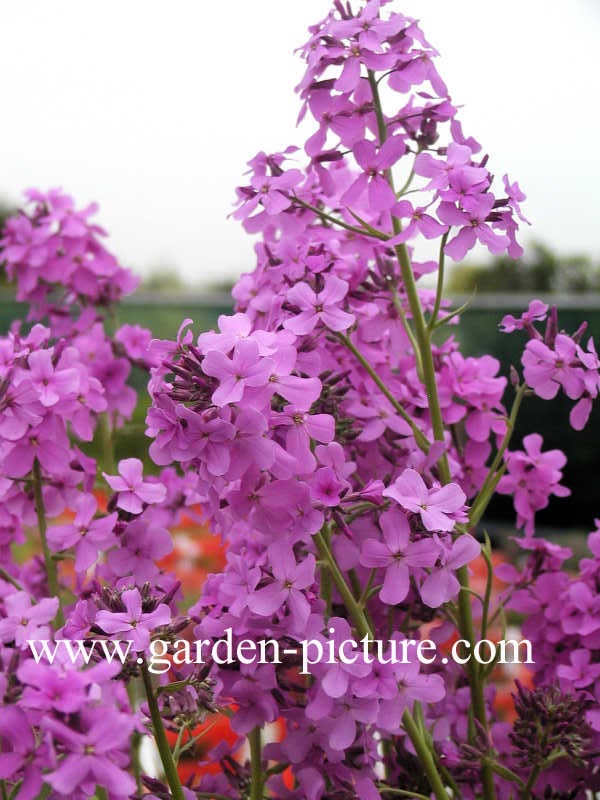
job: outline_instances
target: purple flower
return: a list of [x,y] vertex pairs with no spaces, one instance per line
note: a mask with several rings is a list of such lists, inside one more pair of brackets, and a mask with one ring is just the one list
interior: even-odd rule
[[420,594],[424,603],[433,608],[437,608],[457,596],[460,589],[460,584],[455,574],[456,570],[468,564],[480,554],[480,545],[473,537],[467,534],[462,534],[448,547],[443,547],[441,553],[441,568],[433,570],[425,579],[420,588]]
[[494,196],[490,194],[484,194],[479,196],[470,203],[468,210],[459,209],[452,202],[444,201],[440,204],[437,213],[440,220],[450,227],[460,227],[459,231],[446,245],[445,252],[456,261],[462,260],[468,251],[473,248],[477,241],[484,245],[494,254],[499,254],[505,251],[509,245],[509,240],[506,235],[495,232],[487,221],[495,201]]
[[52,350],[40,350],[30,354],[28,360],[30,378],[34,387],[38,393],[39,399],[43,406],[48,407],[56,405],[59,401],[77,393],[79,386],[79,378],[77,370],[73,368],[61,369],[55,368],[52,362],[53,354]]
[[5,642],[14,641],[17,647],[24,649],[28,647],[28,640],[50,639],[50,630],[48,625],[55,617],[58,610],[59,602],[58,598],[54,597],[43,598],[39,602],[32,604],[30,596],[24,591],[17,591],[4,598],[4,618],[0,619],[0,641]]
[[268,552],[268,557],[274,581],[261,588],[257,589],[249,596],[248,603],[250,609],[261,616],[267,617],[280,610],[285,603],[289,609],[291,629],[300,632],[304,630],[310,613],[310,606],[307,600],[305,590],[314,583],[315,563],[314,557],[310,554],[301,561],[297,563],[291,550],[286,543],[271,545]]
[[564,334],[557,334],[553,350],[538,339],[533,339],[528,342],[522,357],[522,361],[524,368],[523,374],[526,381],[538,396],[544,399],[551,399],[555,397],[561,386],[570,399],[578,399],[584,391],[583,370],[580,362],[577,357],[577,345],[572,339]]
[[273,368],[272,359],[260,357],[258,343],[252,340],[242,341],[236,344],[231,359],[219,350],[211,350],[205,356],[202,366],[205,373],[218,379],[220,384],[213,394],[212,399],[216,406],[224,406],[231,403],[237,403],[243,398],[245,387],[262,387],[266,385]]
[[48,783],[61,795],[72,796],[78,788],[88,796],[92,796],[97,785],[103,786],[115,800],[125,800],[135,789],[135,782],[131,775],[123,769],[122,753],[129,747],[129,739],[134,727],[134,717],[104,707],[101,714],[95,714],[88,722],[83,731],[76,730],[53,718],[46,718],[43,723],[44,729],[51,733],[55,741],[60,742],[66,753],[56,769],[46,776]]
[[95,563],[99,555],[100,551],[107,550],[118,541],[114,533],[114,527],[117,520],[117,512],[94,520],[97,509],[97,503],[93,495],[81,495],[76,504],[76,517],[71,525],[52,526],[47,530],[48,541],[52,549],[58,552],[73,547],[76,555],[75,562],[75,567],[78,572],[84,572]]
[[518,319],[511,315],[506,315],[502,320],[500,324],[500,328],[502,332],[507,333],[525,329],[533,332],[533,322],[544,321],[546,318],[549,306],[538,299],[534,299],[530,303],[527,310]]
[[423,524],[428,531],[453,531],[456,522],[466,522],[466,516],[464,512],[466,497],[464,493],[457,484],[451,483],[439,488],[428,489],[422,477],[413,469],[407,469],[388,487],[383,492],[384,496],[390,497],[407,510],[420,515]]
[[141,584],[154,578],[159,571],[155,563],[173,550],[173,544],[171,535],[167,529],[153,522],[146,520],[145,515],[132,521],[127,527],[120,540],[119,547],[111,550],[108,555],[108,564],[116,576],[121,577],[133,575],[137,583]]
[[317,293],[306,283],[298,283],[288,290],[287,299],[290,303],[299,308],[300,312],[285,320],[284,327],[299,336],[311,333],[319,321],[332,330],[337,331],[347,330],[355,321],[355,317],[338,307],[348,293],[348,282],[329,274],[325,279],[324,289]]
[[141,513],[145,504],[154,504],[163,502],[166,497],[166,488],[160,483],[143,481],[143,466],[141,460],[134,458],[120,460],[118,466],[119,476],[103,475],[108,484],[117,494],[117,507],[133,514]]
[[438,549],[433,541],[426,539],[415,542],[410,541],[411,533],[409,524],[405,515],[397,510],[393,509],[381,515],[380,524],[383,535],[384,542],[374,539],[367,539],[363,544],[361,550],[361,562],[364,566],[372,568],[385,568],[385,575],[383,585],[379,593],[380,600],[389,605],[396,605],[404,600],[409,591],[411,568],[418,567],[432,567],[438,559]]
[[138,588],[124,590],[121,597],[125,610],[121,612],[114,612],[106,610],[99,610],[94,621],[105,633],[111,636],[118,634],[127,636],[127,640],[131,640],[133,651],[142,652],[148,648],[152,631],[157,628],[168,624],[171,619],[171,613],[169,607],[161,602],[152,612],[144,612],[142,608],[142,599]]
[[406,151],[406,144],[403,137],[399,135],[390,137],[378,149],[372,141],[359,141],[353,148],[353,153],[358,164],[363,171],[342,196],[341,201],[346,205],[353,205],[367,190],[369,206],[376,211],[385,211],[390,209],[396,204],[396,198],[388,179],[384,173],[391,168]]

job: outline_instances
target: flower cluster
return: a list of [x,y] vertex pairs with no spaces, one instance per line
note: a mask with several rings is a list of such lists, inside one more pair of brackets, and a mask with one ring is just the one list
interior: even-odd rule
[[[136,788],[129,770],[131,737],[144,723],[129,702],[125,683],[115,680],[122,669],[117,662],[99,661],[92,666],[80,651],[71,661],[60,651],[51,663],[33,658],[30,641],[85,638],[93,634],[131,639],[136,653],[146,653],[152,632],[170,625],[178,583],[156,565],[173,548],[169,528],[193,498],[182,479],[169,470],[162,478],[142,478],[142,462],[135,458],[119,461],[119,475],[104,473],[109,495],[108,508],[98,492],[101,466],[113,473],[112,436],[134,410],[138,395],[127,382],[133,366],[148,366],[153,358],[146,352],[150,332],[124,325],[110,338],[102,322],[107,306],[136,282],[97,242],[98,229],[86,222],[91,210],[76,211],[70,198],[54,191],[45,196],[34,191],[35,209],[8,220],[3,253],[9,275],[15,277],[20,298],[30,300],[33,327],[15,323],[8,335],[1,338],[0,393],[0,637],[0,693],[6,706],[2,713],[0,782],[26,800],[39,796],[45,782],[55,798],[88,798],[102,785],[111,798],[127,798]],[[38,527],[44,560],[37,556],[21,564],[15,557],[15,546],[28,541],[33,527]],[[103,451],[99,462],[89,453]]]
[[[235,313],[219,317],[218,329],[195,334],[185,319],[174,341],[160,341],[136,324],[113,330],[113,305],[136,284],[100,242],[101,230],[61,192],[28,193],[29,207],[6,224],[2,255],[20,298],[31,303],[30,327],[16,323],[0,343],[0,613],[0,792],[13,798],[199,800],[206,797],[293,800],[377,800],[389,792],[440,799],[581,798],[598,783],[598,532],[589,537],[594,558],[583,560],[575,577],[564,572],[565,551],[533,536],[536,511],[569,491],[561,484],[565,458],[559,450],[543,451],[539,434],[524,437],[523,450],[511,449],[517,413],[528,393],[553,398],[561,387],[576,402],[571,423],[581,427],[598,392],[598,364],[593,345],[559,332],[553,310],[544,337],[535,328],[549,310],[537,300],[521,318],[505,317],[503,329],[529,331],[521,378],[515,370],[509,385],[493,356],[465,357],[451,331],[460,316],[443,297],[446,256],[460,260],[478,241],[494,253],[521,254],[516,238],[524,194],[506,176],[499,190],[478,142],[464,135],[431,49],[415,20],[386,10],[387,0],[367,0],[355,14],[349,3],[337,0],[302,50],[308,68],[299,86],[303,112],[317,123],[301,154],[294,148],[255,157],[233,213],[256,235],[257,266],[234,287]],[[458,638],[472,651],[476,639],[497,636],[506,608],[524,613],[523,631],[534,642],[534,688],[516,685],[513,724],[497,713],[491,663],[397,660],[397,648],[430,640],[446,653]],[[163,567],[172,547],[171,529],[198,506],[227,548],[223,572],[209,576],[184,613],[179,581]],[[527,564],[495,571],[490,543],[476,541],[477,526],[495,492],[513,494]],[[127,380],[133,367],[147,371],[150,400],[146,420],[153,470],[146,473],[139,452],[114,459],[115,440],[138,400]],[[281,658],[181,664],[174,641],[211,643],[229,636],[236,648],[276,642]],[[74,642],[129,640],[133,653],[121,664],[102,651],[38,660],[28,643]],[[138,744],[141,733],[153,734],[163,771],[142,775]],[[198,745],[207,719],[220,712],[228,716],[228,733],[213,747]],[[166,643],[167,671],[156,686],[148,669],[149,650],[157,637]],[[300,670],[299,645],[305,641],[336,656]],[[197,752],[198,772],[183,786],[176,763],[188,751]],[[439,262],[424,261],[417,251],[423,239],[438,241]],[[470,585],[470,566],[480,554],[486,577],[481,588]],[[30,544],[35,530],[41,554],[18,560],[16,545]],[[494,607],[492,594],[499,575],[507,586]],[[344,650],[349,638],[365,643],[363,650]],[[435,290],[419,279],[437,272]]]
[[[593,403],[600,389],[600,364],[593,339],[589,337],[586,348],[580,343],[587,327],[585,323],[572,335],[559,331],[556,306],[549,310],[547,305],[535,299],[519,319],[508,314],[501,323],[502,332],[510,333],[516,330],[525,330],[530,338],[526,345],[522,358],[524,379],[537,396],[546,400],[554,399],[561,389],[568,398],[577,401],[570,412],[570,424],[576,430],[582,430],[587,424]],[[543,336],[533,323],[547,320],[545,332]]]

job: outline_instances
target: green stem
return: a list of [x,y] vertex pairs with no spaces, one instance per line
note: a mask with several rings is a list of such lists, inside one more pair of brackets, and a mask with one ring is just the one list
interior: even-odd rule
[[390,403],[394,409],[410,427],[416,442],[419,447],[424,453],[428,453],[430,444],[425,436],[416,423],[397,400],[364,356],[352,342],[348,337],[342,334],[338,334],[338,338],[360,363]]
[[24,587],[9,573],[2,567],[0,567],[0,578],[12,585],[17,591],[25,591]]
[[532,769],[529,778],[522,791],[520,795],[520,800],[530,800],[532,791],[539,776],[542,768],[538,765]]
[[370,226],[367,228],[360,228],[350,224],[326,212],[311,204],[306,202],[295,196],[292,198],[296,204],[314,213],[324,220],[341,227],[344,229],[362,236],[370,236],[384,241],[390,238],[388,234],[378,231]]
[[114,446],[109,416],[106,411],[100,415],[98,422],[98,427],[100,440],[100,444],[102,456],[102,464],[105,471],[109,474],[116,474],[116,461],[114,451]]
[[450,800],[437,770],[431,751],[427,746],[411,714],[408,709],[403,712],[402,720],[404,727],[412,742],[423,769],[426,774],[432,790],[437,800]]
[[[130,753],[131,751],[131,762],[138,794],[143,794],[143,786],[141,778],[140,748],[141,742],[141,735],[138,731],[134,731],[131,738]],[[130,705],[132,712],[135,712],[137,706],[136,687],[136,683],[132,678],[127,686],[127,691]]]
[[41,545],[45,563],[49,591],[50,595],[56,597],[59,602],[56,618],[57,624],[59,628],[63,626],[65,621],[60,596],[60,587],[59,583],[56,563],[49,548],[47,540],[47,525],[43,495],[43,484],[41,470],[39,462],[36,457],[34,461],[32,473],[35,504],[38,524],[38,528]]
[[[314,538],[320,557],[330,568],[333,581],[341,596],[351,617],[359,637],[373,640],[374,634],[371,626],[362,607],[355,597],[339,568],[332,553],[321,532],[314,535]],[[437,800],[450,800],[444,787],[438,772],[432,755],[424,739],[409,710],[405,709],[402,719],[406,731],[413,744]]]
[[167,738],[151,679],[145,660],[141,667],[141,674],[150,713],[155,740],[167,782],[170,788],[173,800],[185,800],[183,791],[177,770]]
[[261,729],[256,726],[248,735],[248,739],[250,750],[251,783],[250,790],[250,800],[262,800],[264,796],[264,781],[262,767],[262,744]]
[[445,263],[445,248],[449,234],[449,230],[441,237],[438,265],[438,276],[435,301],[434,306],[428,325],[430,331],[434,330],[441,306],[443,294]]
[[322,532],[318,532],[314,537],[315,542],[321,560],[328,566],[333,582],[338,590],[350,615],[358,633],[361,639],[366,636],[372,640],[373,634],[363,609],[351,590],[338,566],[336,561]]
[[[432,426],[435,441],[445,442],[445,429],[441,411],[431,344],[431,332],[426,323],[407,247],[403,242],[394,247],[413,320]],[[463,567],[457,571],[457,577],[461,585],[458,602],[460,631],[462,636],[470,642],[472,651],[475,640],[471,603],[468,590],[469,580],[467,567]],[[473,668],[469,662],[470,691],[475,714],[483,728],[487,731],[487,718],[484,699],[483,685],[477,667]],[[387,139],[387,130],[376,80],[373,73],[369,70],[369,81],[371,88],[378,128],[380,145]],[[482,764],[482,780],[484,791],[484,800],[496,800],[493,773],[488,765]],[[442,483],[446,484],[452,481],[447,456],[444,451],[438,462],[439,475]],[[402,231],[400,220],[392,216],[394,236]],[[386,174],[391,188],[395,192],[392,173],[390,169]],[[432,758],[430,752],[426,747],[428,756]]]

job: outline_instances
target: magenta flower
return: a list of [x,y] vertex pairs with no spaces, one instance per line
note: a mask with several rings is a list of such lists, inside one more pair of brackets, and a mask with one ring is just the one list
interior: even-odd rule
[[269,559],[273,576],[275,580],[262,588],[257,589],[249,596],[248,605],[251,610],[261,616],[268,617],[282,609],[285,604],[289,610],[291,630],[299,632],[304,631],[310,612],[310,606],[306,596],[306,590],[314,583],[315,565],[315,557],[309,554],[301,562],[297,563],[291,550],[288,545],[283,543],[270,546]]
[[512,495],[517,516],[517,524],[525,529],[526,534],[532,534],[534,530],[535,513],[546,506],[551,495],[562,497],[568,496],[571,492],[560,483],[563,468],[566,462],[566,458],[563,452],[558,449],[542,452],[543,438],[538,434],[531,434],[523,438],[524,451],[507,451],[505,458],[507,472],[499,481],[497,489],[499,493]]
[[538,396],[544,399],[551,399],[555,397],[561,387],[570,399],[578,399],[584,391],[583,370],[580,362],[577,357],[577,345],[570,337],[564,334],[557,334],[554,344],[554,350],[538,339],[533,339],[528,342],[522,357],[522,361],[524,368],[523,374],[526,381]]
[[18,793],[19,800],[33,800],[38,797],[42,786],[42,772],[45,759],[36,758],[36,741],[33,729],[25,712],[15,704],[5,704],[0,715],[0,781],[14,781],[19,784]]
[[413,469],[407,469],[388,487],[383,492],[384,496],[390,497],[405,509],[419,515],[426,529],[430,531],[453,531],[456,522],[466,522],[465,506],[466,496],[457,484],[450,483],[442,487],[428,489],[422,477]]
[[418,567],[432,567],[438,559],[438,549],[430,538],[411,543],[411,530],[406,516],[398,510],[393,509],[381,515],[380,524],[384,542],[376,539],[368,539],[362,544],[360,561],[365,567],[385,569],[385,577],[378,597],[388,605],[396,605],[404,600],[409,591],[411,568]]
[[152,334],[150,330],[139,325],[134,325],[124,324],[115,333],[115,340],[122,345],[127,355],[132,361],[143,362],[148,359],[150,345],[152,338]]
[[66,465],[70,462],[68,438],[63,426],[58,419],[50,417],[36,427],[28,430],[27,434],[14,444],[5,456],[2,467],[5,474],[14,478],[22,478],[31,472],[36,457],[43,469],[50,474],[64,474]]
[[495,201],[494,196],[488,193],[480,195],[469,204],[468,210],[459,209],[452,202],[444,201],[440,204],[437,213],[440,220],[450,227],[459,227],[460,229],[456,235],[448,241],[445,251],[454,261],[461,261],[469,250],[473,248],[477,241],[486,246],[491,253],[499,254],[505,251],[509,245],[509,240],[507,236],[494,230],[487,221]]
[[51,733],[55,741],[61,742],[67,754],[46,778],[55,791],[64,796],[73,796],[77,790],[81,790],[86,796],[93,796],[97,785],[103,786],[115,800],[125,800],[135,789],[135,782],[131,775],[122,768],[122,752],[128,748],[129,738],[133,730],[135,722],[133,717],[104,707],[101,714],[94,715],[87,723],[83,731],[74,730],[55,718],[44,718],[44,729]]
[[75,562],[75,567],[78,572],[84,572],[95,563],[101,551],[108,549],[117,542],[114,529],[118,514],[114,513],[94,519],[98,507],[95,498],[91,495],[81,495],[78,499],[76,506],[76,517],[71,525],[52,526],[48,528],[48,541],[52,549],[57,552],[73,547],[76,555]]
[[335,420],[330,414],[310,414],[303,410],[290,405],[277,418],[277,424],[287,428],[286,441],[286,450],[296,461],[298,474],[310,473],[314,471],[316,466],[316,460],[311,448],[311,440],[323,443],[333,442],[335,431]]
[[269,358],[264,358],[259,355],[258,344],[253,340],[241,341],[235,346],[232,357],[228,358],[224,353],[218,350],[212,350],[207,353],[202,364],[205,373],[218,379],[220,384],[213,394],[212,399],[215,404],[220,407],[233,403],[237,403],[243,398],[245,387],[262,387],[266,385],[273,368],[273,361]]
[[166,489],[161,483],[143,481],[143,466],[141,460],[134,458],[120,460],[118,466],[119,476],[103,475],[108,484],[117,494],[117,507],[133,514],[141,513],[145,504],[154,504],[163,502],[166,496]]
[[393,207],[392,212],[395,216],[401,219],[409,219],[408,224],[403,225],[402,233],[394,237],[391,241],[395,243],[400,243],[408,241],[420,232],[426,239],[432,239],[441,236],[447,228],[429,214],[426,213],[427,207],[415,207],[408,201],[401,201]]
[[125,590],[122,594],[121,599],[125,610],[121,612],[114,612],[106,610],[99,610],[94,621],[104,632],[110,636],[120,635],[120,637],[131,641],[133,650],[137,652],[143,652],[148,648],[152,632],[157,628],[168,624],[171,619],[171,613],[169,607],[161,602],[152,612],[144,612],[142,606],[142,599],[138,588]]
[[33,604],[28,593],[24,591],[16,591],[4,598],[4,618],[0,619],[0,641],[5,642],[14,641],[17,647],[23,649],[28,647],[27,642],[33,640],[50,639],[50,630],[48,625],[55,617],[58,610],[59,600],[55,597],[44,598]]
[[262,205],[266,213],[271,216],[279,214],[289,208],[292,203],[291,192],[303,179],[303,173],[297,169],[290,169],[278,175],[255,174],[251,180],[251,185],[240,192],[240,204],[234,215],[238,219],[247,219],[258,206]]
[[506,315],[502,320],[500,324],[500,328],[502,332],[507,333],[525,329],[529,331],[533,331],[533,323],[546,320],[548,309],[548,305],[538,299],[534,299],[530,303],[527,310],[518,319],[511,315]]
[[133,575],[136,582],[140,584],[153,579],[158,573],[157,562],[172,551],[173,545],[171,535],[167,529],[155,523],[146,520],[145,515],[132,521],[127,527],[120,540],[119,547],[111,550],[108,555],[108,564],[116,576],[121,577]]
[[59,401],[76,394],[79,388],[79,380],[78,371],[74,368],[59,369],[55,368],[52,362],[53,354],[52,350],[40,350],[30,354],[28,360],[30,378],[34,387],[43,406],[48,407],[56,405]]
[[299,308],[300,312],[285,320],[284,327],[299,336],[311,333],[319,321],[327,327],[335,331],[345,331],[355,322],[355,317],[339,307],[346,296],[349,288],[347,282],[333,275],[327,275],[325,279],[324,289],[317,293],[305,283],[298,283],[288,290],[287,299],[290,303]]
[[368,204],[374,211],[385,211],[390,209],[396,204],[396,198],[384,173],[393,166],[406,151],[406,144],[403,137],[399,135],[390,137],[378,149],[372,141],[360,141],[353,148],[353,153],[358,164],[363,171],[343,194],[341,202],[347,205],[352,205],[366,192],[368,192]]
[[430,153],[420,153],[415,160],[415,174],[431,179],[426,188],[442,190],[448,186],[452,175],[457,172],[463,176],[476,191],[484,187],[487,177],[487,173],[485,169],[471,165],[471,161],[473,153],[470,146],[451,142],[447,149],[446,160],[435,159]]
[[455,573],[459,568],[467,565],[479,555],[481,550],[479,543],[471,536],[467,534],[462,534],[448,547],[443,547],[441,551],[441,568],[433,570],[425,579],[420,587],[420,595],[424,603],[432,608],[438,608],[447,602],[456,597],[461,588]]

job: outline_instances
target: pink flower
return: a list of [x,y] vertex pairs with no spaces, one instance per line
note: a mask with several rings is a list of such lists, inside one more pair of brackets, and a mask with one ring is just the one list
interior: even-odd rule
[[120,460],[118,466],[119,476],[111,476],[103,473],[104,478],[112,489],[118,494],[116,506],[132,514],[140,514],[145,504],[154,504],[163,502],[166,497],[166,489],[161,483],[145,481],[143,479],[143,466],[141,460],[134,458]]
[[101,550],[106,550],[117,542],[114,532],[114,527],[117,520],[117,512],[94,520],[97,509],[97,503],[93,495],[81,495],[78,499],[76,506],[76,515],[72,525],[50,526],[47,534],[49,543],[53,550],[58,551],[73,547],[76,555],[75,562],[75,567],[78,572],[83,572],[95,563]]
[[430,531],[453,531],[456,522],[466,522],[465,506],[466,496],[458,484],[450,483],[442,487],[428,489],[421,475],[412,469],[407,469],[388,487],[383,492],[384,496],[390,497],[407,510],[419,514],[426,529]]
[[456,596],[460,590],[460,584],[456,576],[455,571],[471,562],[479,555],[481,548],[477,541],[471,536],[467,534],[462,534],[456,539],[449,548],[442,548],[442,564],[441,568],[433,570],[425,579],[419,590],[422,599],[425,604],[433,608],[438,608]]
[[273,361],[269,358],[264,358],[259,355],[258,343],[251,340],[242,340],[236,344],[231,358],[227,357],[224,353],[218,350],[211,350],[205,356],[202,366],[205,373],[218,379],[220,384],[213,394],[212,399],[215,405],[222,407],[231,403],[237,403],[243,398],[245,387],[262,387],[266,385],[273,368]]
[[55,618],[60,601],[55,597],[44,598],[34,605],[26,591],[17,591],[4,598],[5,614],[4,618],[0,619],[0,641],[5,642],[14,641],[17,647],[22,648],[28,647],[27,640],[49,639],[50,635],[48,624]]
[[166,604],[160,603],[150,612],[143,612],[141,595],[138,588],[125,590],[120,597],[125,610],[121,612],[114,612],[106,610],[99,610],[94,621],[106,634],[113,636],[117,634],[128,635],[128,640],[132,641],[132,648],[137,652],[143,652],[148,648],[151,635],[154,629],[168,624],[171,619],[171,613],[169,608]]
[[419,567],[432,567],[438,559],[438,549],[432,540],[426,538],[416,542],[410,542],[411,530],[406,516],[397,509],[393,509],[381,515],[380,524],[383,535],[383,542],[377,539],[367,539],[362,545],[360,561],[364,566],[372,568],[385,568],[385,575],[383,585],[379,593],[380,600],[389,605],[395,605],[402,602],[408,593],[410,585],[410,568]]
[[372,141],[360,141],[353,148],[355,159],[363,171],[342,196],[341,201],[346,205],[353,205],[367,190],[369,206],[376,211],[383,211],[391,209],[396,203],[396,196],[392,190],[388,179],[384,173],[393,166],[406,151],[406,145],[403,137],[399,135],[390,137],[378,149]]
[[310,607],[304,591],[314,583],[315,559],[310,553],[301,562],[297,563],[292,551],[286,543],[278,543],[271,546],[269,550],[269,559],[274,580],[263,587],[255,590],[248,598],[248,604],[250,609],[261,616],[268,617],[280,610],[286,605],[290,612],[292,630],[298,632],[304,631],[310,612]]
[[564,334],[557,334],[554,344],[554,350],[538,339],[533,339],[528,342],[522,357],[524,369],[523,375],[527,383],[540,398],[547,399],[555,398],[561,386],[569,398],[578,399],[584,391],[583,370],[577,356],[577,345],[570,337]]
[[61,369],[55,368],[52,362],[53,350],[39,350],[29,355],[28,360],[30,379],[38,394],[39,399],[43,406],[48,407],[56,405],[59,401],[76,394],[79,387],[79,378],[77,370],[73,368]]
[[501,331],[505,333],[510,333],[521,329],[533,330],[533,322],[544,321],[546,318],[549,306],[538,299],[534,299],[530,303],[527,310],[518,319],[511,315],[507,315],[501,320],[500,327]]
[[509,245],[509,240],[506,235],[495,232],[488,222],[488,218],[496,200],[492,194],[488,193],[473,197],[468,210],[459,209],[452,202],[442,201],[437,211],[439,219],[450,227],[460,227],[458,233],[447,243],[445,251],[453,260],[458,261],[462,260],[468,251],[474,247],[477,241],[486,246],[491,253],[499,254],[505,251]]
[[288,290],[287,299],[290,303],[299,308],[300,312],[289,318],[284,323],[284,327],[290,330],[298,336],[310,333],[320,321],[327,327],[335,331],[345,331],[354,323],[355,319],[353,315],[346,312],[339,307],[342,300],[346,297],[349,287],[346,281],[333,275],[326,275],[324,289],[317,293],[305,283],[298,283]]

